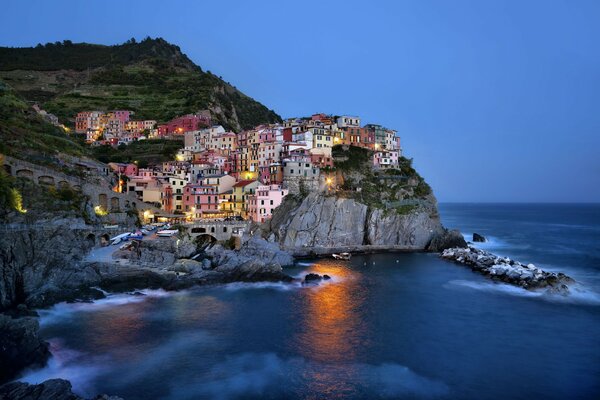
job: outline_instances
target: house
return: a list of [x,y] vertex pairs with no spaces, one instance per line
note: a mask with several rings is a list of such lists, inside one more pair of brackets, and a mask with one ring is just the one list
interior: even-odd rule
[[353,116],[339,116],[336,121],[338,128],[356,127],[360,127],[360,123],[361,121],[359,117]]
[[205,176],[200,179],[199,183],[204,186],[213,186],[217,188],[216,194],[225,192],[232,189],[236,182],[236,179],[232,176],[223,174],[221,175],[217,175]]
[[219,205],[219,196],[217,190],[217,186],[208,186],[200,184],[189,184],[184,187],[183,202],[183,208],[185,213],[192,219],[209,218],[214,218],[220,214]]
[[256,188],[255,194],[248,196],[248,218],[256,222],[262,223],[271,218],[273,210],[281,204],[284,198],[288,193],[288,189],[283,189],[281,185],[261,185]]

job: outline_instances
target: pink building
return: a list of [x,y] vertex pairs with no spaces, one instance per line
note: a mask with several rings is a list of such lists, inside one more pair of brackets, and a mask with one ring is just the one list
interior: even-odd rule
[[109,163],[108,166],[116,173],[125,175],[129,177],[132,176],[137,176],[138,174],[138,166],[134,164],[128,163],[130,164],[124,163]]
[[373,167],[377,169],[397,168],[398,164],[399,155],[399,151],[395,150],[390,151],[380,151],[376,152],[373,156]]
[[197,184],[189,184],[184,187],[183,201],[184,211],[190,214],[194,219],[214,217],[219,211],[218,188],[215,186],[208,186]]
[[288,190],[283,188],[279,185],[260,185],[256,190],[255,194],[248,196],[248,203],[247,207],[248,211],[248,217],[252,220],[256,222],[262,223],[271,218],[273,210],[281,204],[284,197],[288,194]]
[[126,110],[117,110],[113,112],[115,118],[120,120],[123,123],[125,123],[130,120],[130,116],[134,114],[132,111]]

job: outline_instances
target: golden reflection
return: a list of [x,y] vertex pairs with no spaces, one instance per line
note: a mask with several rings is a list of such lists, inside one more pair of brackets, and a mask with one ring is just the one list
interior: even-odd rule
[[327,365],[304,371],[304,379],[311,383],[312,389],[329,397],[333,397],[352,390],[352,386],[358,372],[355,367],[358,354],[368,346],[364,341],[365,336],[364,305],[367,296],[366,287],[360,283],[359,274],[349,268],[349,262],[332,260],[321,260],[310,268],[307,272],[332,275],[332,281],[306,290],[300,298],[299,310],[303,318],[300,328],[293,342],[296,352],[310,362],[314,362]]

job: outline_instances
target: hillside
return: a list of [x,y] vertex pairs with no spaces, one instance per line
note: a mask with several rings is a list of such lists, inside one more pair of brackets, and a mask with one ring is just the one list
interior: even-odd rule
[[194,64],[179,48],[160,38],[154,39],[147,38],[138,43],[132,40],[120,45],[108,46],[82,43],[74,44],[68,41],[39,45],[33,48],[14,48],[0,47],[0,79],[4,80],[29,101],[38,102],[44,109],[58,116],[62,123],[73,125],[74,114],[84,109],[129,109],[134,111],[136,119],[153,119],[164,122],[178,115],[209,109],[215,122],[235,130],[250,128],[262,123],[276,122],[282,120],[276,113],[241,92],[218,77]]
[[60,164],[59,157],[60,153],[76,156],[85,155],[87,151],[83,146],[64,133],[62,129],[47,122],[32,109],[23,98],[13,91],[10,87],[0,80],[0,153],[16,157],[36,163],[55,167]]

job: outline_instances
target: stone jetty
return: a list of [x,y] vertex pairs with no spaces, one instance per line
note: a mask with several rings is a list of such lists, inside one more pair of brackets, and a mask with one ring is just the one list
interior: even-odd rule
[[469,245],[467,248],[450,248],[445,250],[441,253],[441,257],[471,267],[471,269],[489,277],[494,280],[518,286],[530,290],[544,289],[552,293],[556,293],[565,295],[569,294],[569,285],[575,282],[572,278],[562,273],[549,272],[541,269],[532,264],[525,265],[506,257],[501,257]]

